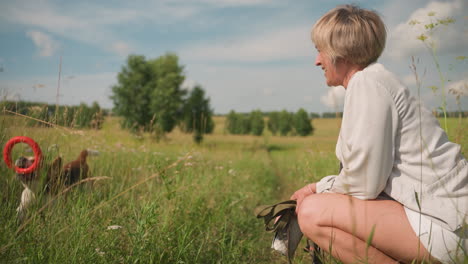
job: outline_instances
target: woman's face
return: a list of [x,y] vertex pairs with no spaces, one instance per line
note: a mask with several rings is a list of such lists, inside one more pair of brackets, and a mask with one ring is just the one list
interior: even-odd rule
[[316,66],[320,66],[324,71],[325,79],[326,77],[326,82],[328,86],[336,86],[343,85],[343,81],[345,76],[345,73],[342,68],[343,68],[340,61],[337,61],[334,66],[330,58],[325,52],[318,50],[318,54],[316,58],[315,64]]

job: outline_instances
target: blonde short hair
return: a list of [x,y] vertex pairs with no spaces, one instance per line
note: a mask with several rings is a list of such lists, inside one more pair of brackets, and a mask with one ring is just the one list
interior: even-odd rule
[[386,39],[386,30],[385,25],[378,14],[374,11],[363,9],[354,5],[342,5],[331,10],[321,17],[314,25],[312,31],[312,40],[320,51],[321,50],[331,58],[334,65],[337,59],[344,59],[349,62],[365,67],[376,61],[384,50]]

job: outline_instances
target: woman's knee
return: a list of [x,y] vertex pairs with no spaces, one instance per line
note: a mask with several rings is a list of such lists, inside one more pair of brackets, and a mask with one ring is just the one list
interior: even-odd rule
[[299,208],[297,209],[297,213],[299,225],[303,233],[310,237],[311,236],[315,235],[319,228],[320,228],[320,224],[319,224],[321,216],[324,210],[324,204],[326,204],[326,200],[323,199],[322,195],[318,194],[314,194],[306,197],[302,202]]

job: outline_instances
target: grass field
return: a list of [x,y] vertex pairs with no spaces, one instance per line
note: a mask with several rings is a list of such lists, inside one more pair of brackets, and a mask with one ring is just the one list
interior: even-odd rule
[[[67,161],[74,160],[82,148],[97,150],[100,155],[89,157],[88,161],[93,177],[106,176],[111,179],[97,181],[75,188],[54,200],[49,197],[40,197],[29,215],[29,220],[22,225],[16,221],[16,210],[23,187],[2,161],[0,169],[0,263],[287,263],[286,258],[271,251],[270,246],[272,235],[264,231],[263,223],[254,216],[253,210],[257,205],[274,203],[288,198],[297,189],[324,176],[338,172],[338,163],[333,152],[339,129],[340,119],[317,119],[313,121],[315,132],[313,136],[303,137],[279,137],[266,134],[261,137],[228,135],[223,132],[224,117],[215,117],[216,128],[213,135],[207,135],[201,145],[193,144],[191,135],[175,131],[158,143],[148,135],[134,135],[120,129],[117,118],[108,118],[102,130],[89,130],[81,131],[51,128],[39,128],[25,127],[23,118],[0,115],[0,142],[3,146],[10,137],[20,135],[32,137],[39,143],[48,158],[59,154]],[[468,147],[468,120],[450,119],[450,138],[461,144],[465,155]],[[299,249],[296,254],[296,263],[310,263],[308,256]],[[28,153],[23,143],[15,147],[15,157]],[[48,147],[55,144],[59,147],[48,151]],[[52,203],[40,211],[47,202]]]

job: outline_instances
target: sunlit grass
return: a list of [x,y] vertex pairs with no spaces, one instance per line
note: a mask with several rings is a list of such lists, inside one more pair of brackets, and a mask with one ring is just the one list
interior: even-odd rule
[[[16,219],[16,212],[22,188],[10,170],[2,163],[0,170],[0,263],[232,263],[287,263],[286,258],[273,253],[270,248],[271,234],[265,232],[261,222],[254,217],[253,209],[260,204],[270,204],[289,198],[293,191],[307,183],[338,172],[338,164],[334,152],[339,129],[340,119],[317,119],[313,121],[315,132],[313,136],[303,137],[280,137],[265,133],[263,137],[230,135],[224,134],[223,117],[215,117],[216,128],[214,134],[206,136],[202,145],[193,144],[191,136],[176,130],[158,142],[148,134],[135,135],[120,129],[118,118],[108,118],[101,130],[68,131],[58,128],[26,127],[22,118],[0,115],[0,131],[3,136],[2,146],[9,137],[20,135],[32,137],[49,156],[61,155],[66,162],[75,159],[81,149],[92,149],[99,152],[99,156],[90,156],[88,160],[92,176],[108,176],[112,179],[84,185],[57,199],[39,215],[34,214],[50,197],[44,197],[31,210],[32,221],[23,230],[16,234],[20,225]],[[298,248],[296,263],[310,263],[310,258]],[[29,154],[27,148],[16,146],[14,155]],[[459,137],[464,150],[468,144],[466,133]],[[459,126],[457,119],[449,119],[449,125]],[[457,137],[457,129],[451,129],[450,139]],[[466,130],[468,124],[464,118],[462,128]],[[55,144],[59,147],[47,151],[48,147]],[[114,225],[119,226],[116,230],[107,228]],[[176,166],[164,170],[176,161]],[[147,182],[139,183],[151,177]]]

